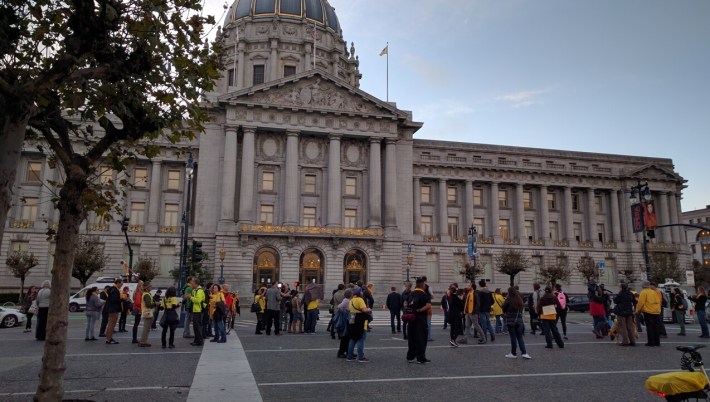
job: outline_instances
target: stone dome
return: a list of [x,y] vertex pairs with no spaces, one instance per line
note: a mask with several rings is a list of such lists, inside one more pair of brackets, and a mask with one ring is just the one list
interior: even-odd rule
[[327,0],[235,0],[228,12],[225,21],[225,27],[233,22],[249,17],[253,19],[265,19],[277,17],[280,19],[303,20],[319,25],[324,28],[329,28],[340,34],[340,26],[334,8],[329,4]]

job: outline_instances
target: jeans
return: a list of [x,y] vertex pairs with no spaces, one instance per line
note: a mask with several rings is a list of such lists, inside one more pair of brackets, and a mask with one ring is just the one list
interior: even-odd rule
[[507,326],[510,337],[511,347],[511,352],[513,355],[517,355],[517,348],[519,347],[521,354],[527,354],[524,339],[524,334],[525,330],[524,323],[522,317],[516,320],[515,325]]
[[226,342],[226,333],[224,323],[224,321],[220,319],[216,320],[213,320],[214,324],[214,331],[215,331],[213,340],[215,340],[219,342]]
[[34,314],[29,312],[25,315],[27,315],[27,320],[25,329],[27,330],[31,330],[32,326],[32,319]]
[[192,321],[194,336],[194,343],[201,346],[204,342],[204,337],[202,319],[202,312],[192,312]]
[[597,332],[601,335],[603,335],[604,327],[609,324],[608,323],[605,316],[593,316],[593,330]]
[[360,360],[364,358],[364,347],[367,334],[368,332],[364,331],[360,339],[356,341],[356,340],[351,339],[348,346],[347,357],[349,359],[353,359],[353,355],[355,347],[357,346],[358,352],[358,359]]
[[432,323],[432,319],[431,317],[427,317],[427,340],[429,341],[433,341],[433,339],[431,335],[432,326],[431,321]]
[[552,347],[552,343],[553,337],[559,348],[564,348],[564,343],[562,340],[556,325],[556,320],[541,319],[543,320],[540,320],[543,332],[545,336],[547,347],[550,348]]
[[160,310],[156,309],[154,311],[154,315],[151,327],[152,329],[156,329],[157,328],[157,324],[159,321],[159,316]]
[[[477,313],[472,314],[465,314],[465,328],[464,332],[466,336],[475,336],[476,331],[480,336],[483,332],[481,328]],[[473,326],[473,333],[471,333],[471,329]],[[482,340],[485,341],[485,337],[482,337]]]
[[504,333],[509,331],[508,330],[507,325],[503,315],[496,315],[495,318],[496,322],[495,329],[496,334]]
[[174,339],[175,331],[177,326],[177,322],[173,324],[168,324],[167,323],[165,327],[163,327],[161,339],[162,345],[165,346],[166,344],[166,337],[168,329],[169,329],[170,333],[169,338],[169,345],[174,345]]
[[306,326],[305,332],[308,333],[315,333],[316,331],[316,325],[319,314],[319,310],[317,309],[310,309],[312,310],[308,310],[306,320],[307,325]]
[[190,324],[192,321],[192,312],[187,310],[185,312],[185,318],[183,330],[183,337],[191,337],[191,328]]
[[684,334],[686,333],[685,328],[685,312],[680,310],[675,310],[674,313],[675,317],[680,329],[680,334]]
[[565,336],[567,335],[567,324],[566,326],[567,310],[565,309],[561,310],[558,310],[557,315],[557,320],[562,322],[561,323],[564,337]]
[[91,339],[96,337],[94,335],[95,331],[95,324],[101,314],[97,311],[86,311],[87,324],[85,338]]
[[141,320],[141,316],[142,315],[138,314],[134,316],[134,325],[132,331],[132,339],[133,343],[137,343],[138,341],[138,328],[140,324]]
[[286,331],[288,330],[289,316],[288,311],[287,313],[285,309],[280,311],[280,319],[281,331],[287,332]]
[[140,344],[147,344],[148,339],[151,328],[153,317],[143,317],[142,319],[143,323],[143,327],[141,333]]
[[[400,311],[390,311],[390,317],[391,327],[392,333],[395,333],[395,331],[401,331],[401,318]],[[397,322],[396,328],[395,325],[395,318]]]
[[696,312],[698,319],[699,324],[701,328],[701,335],[706,336],[710,336],[706,319],[706,311],[704,310],[696,310]]
[[495,335],[493,328],[491,324],[490,316],[490,312],[479,312],[479,319],[482,331],[482,339],[486,339],[486,332],[490,333],[492,341],[494,339]]

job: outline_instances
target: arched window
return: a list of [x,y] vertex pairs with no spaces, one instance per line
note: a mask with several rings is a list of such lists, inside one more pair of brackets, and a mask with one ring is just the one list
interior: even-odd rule
[[352,249],[345,253],[343,271],[343,280],[345,284],[360,282],[367,283],[367,256],[360,250]]
[[309,248],[302,253],[300,257],[299,270],[299,274],[300,282],[305,285],[307,284],[314,283],[323,284],[324,274],[324,257],[320,250],[313,248]]
[[253,273],[254,289],[263,286],[268,286],[272,283],[279,281],[280,267],[280,260],[278,252],[273,247],[265,247],[260,249],[255,253],[253,265]]

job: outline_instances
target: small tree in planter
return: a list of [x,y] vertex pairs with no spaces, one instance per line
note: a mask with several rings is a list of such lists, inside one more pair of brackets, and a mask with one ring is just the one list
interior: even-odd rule
[[550,265],[546,265],[540,268],[538,275],[543,280],[547,283],[554,287],[556,283],[566,281],[570,278],[571,272],[567,263],[567,259],[565,258],[563,263],[560,259],[555,263]]
[[139,257],[138,261],[134,266],[133,270],[138,276],[140,280],[146,282],[151,281],[160,274],[160,269],[155,260],[146,255]]
[[637,271],[633,269],[633,266],[629,265],[625,267],[618,270],[617,273],[624,283],[631,284],[638,278],[636,277]]
[[21,251],[17,250],[12,252],[7,258],[6,263],[11,274],[15,277],[19,279],[21,283],[18,303],[22,305],[24,296],[24,286],[26,278],[32,268],[38,265],[38,260],[33,253],[29,253],[26,251]]
[[517,274],[526,270],[529,266],[529,260],[519,250],[504,250],[500,255],[496,257],[496,264],[498,268],[498,272],[508,275],[510,279],[510,287],[514,286],[514,279]]
[[599,271],[592,257],[581,257],[576,267],[577,270],[582,276],[584,278],[587,285],[598,282],[599,278]]
[[94,274],[103,270],[111,258],[104,254],[104,246],[98,242],[98,237],[81,236],[75,248],[75,253],[74,264],[72,270],[72,276],[80,281],[82,288],[85,287],[88,281]]

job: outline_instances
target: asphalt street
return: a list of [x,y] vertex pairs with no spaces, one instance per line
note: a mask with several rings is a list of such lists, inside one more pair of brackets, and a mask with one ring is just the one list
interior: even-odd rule
[[[591,320],[587,314],[570,314],[566,348],[545,349],[544,337],[527,334],[525,338],[532,360],[503,358],[510,348],[508,336],[503,335],[487,345],[464,345],[453,349],[448,343],[448,330],[443,331],[441,315],[434,316],[433,341],[429,343],[427,355],[433,362],[427,365],[409,364],[405,361],[406,344],[400,335],[391,335],[388,312],[376,311],[373,329],[366,340],[366,354],[371,363],[349,362],[336,358],[337,344],[324,330],[327,321],[320,321],[316,335],[254,335],[254,314],[247,313],[238,322],[236,329],[263,400],[267,401],[346,400],[429,401],[444,398],[462,398],[485,401],[592,401],[613,400],[636,401],[661,401],[642,386],[647,377],[658,372],[679,370],[680,353],[675,350],[676,345],[700,343],[698,324],[688,326],[687,337],[676,336],[678,327],[667,325],[669,336],[658,349],[645,347],[645,332],[635,348],[623,348],[608,340],[596,340],[591,332]],[[66,398],[100,401],[186,401],[202,348],[189,346],[189,340],[178,337],[174,350],[160,348],[159,330],[151,333],[152,348],[140,348],[130,343],[130,333],[118,334],[119,345],[107,345],[102,341],[85,343],[83,332],[85,321],[83,313],[71,314],[65,384]],[[0,401],[30,401],[36,387],[43,345],[20,328],[2,328],[0,332]],[[329,316],[325,311],[320,314],[324,320]],[[237,339],[232,331],[230,341]],[[236,394],[234,400],[244,400]]]

